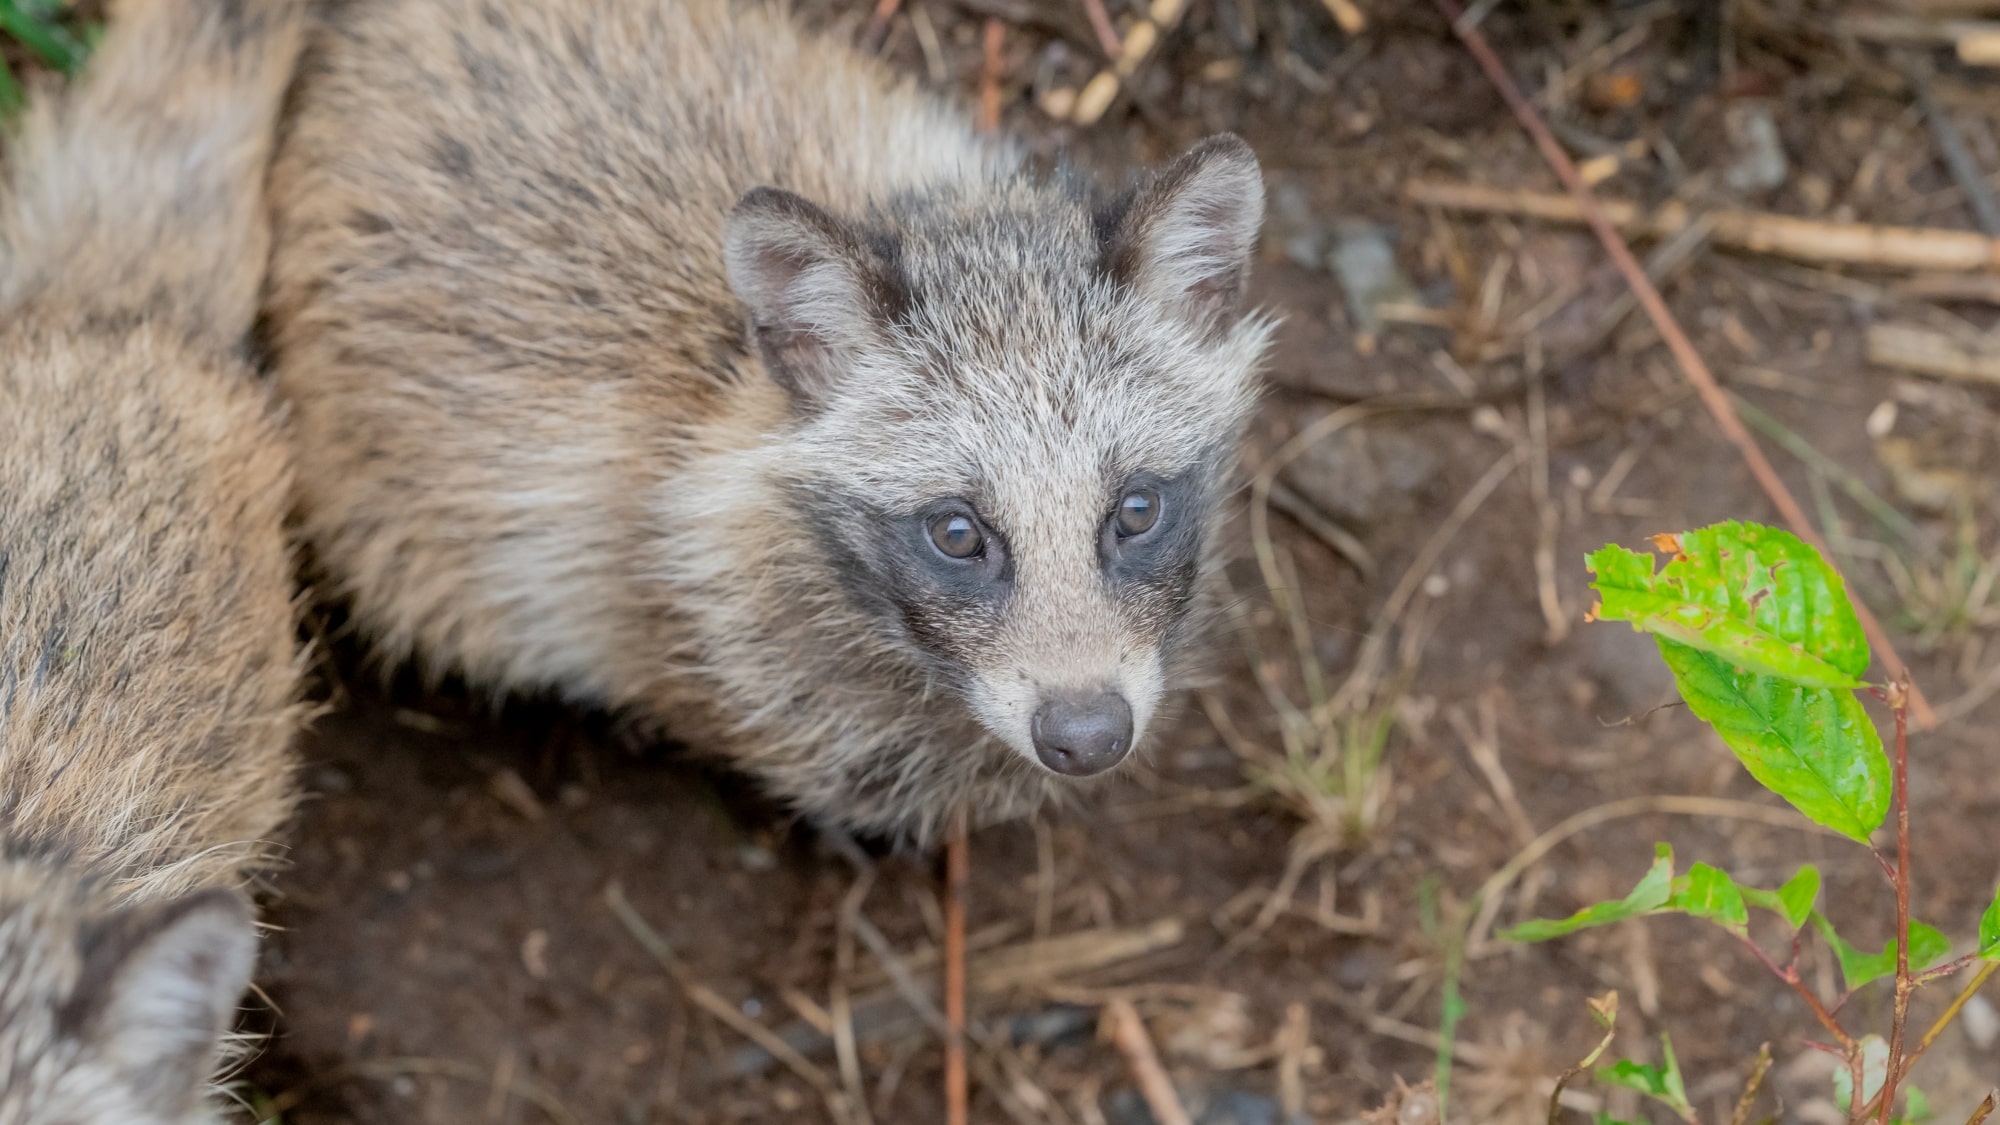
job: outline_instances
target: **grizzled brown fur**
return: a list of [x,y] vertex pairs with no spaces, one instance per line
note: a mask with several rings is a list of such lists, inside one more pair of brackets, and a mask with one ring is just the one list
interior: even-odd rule
[[[961,800],[982,820],[1023,812],[1057,790],[1036,708],[1052,698],[1117,699],[1131,722],[1090,768],[1123,756],[1154,714],[1196,632],[1209,540],[1271,323],[1238,310],[1264,201],[1256,160],[1239,140],[1213,137],[1122,195],[1101,198],[1075,174],[1033,175],[1016,146],[977,136],[959,114],[837,44],[811,38],[752,0],[345,0],[316,31],[272,179],[276,244],[267,309],[277,378],[296,418],[300,512],[316,557],[382,655],[499,689],[543,689],[619,710],[733,761],[816,819],[925,841]],[[1124,494],[1166,500],[1158,528],[1127,541],[1108,530]],[[951,518],[976,554],[948,559],[936,545]]]
[[283,528],[290,459],[269,402],[239,350],[252,321],[268,243],[262,191],[279,106],[303,32],[296,0],[123,0],[112,5],[106,37],[74,89],[40,91],[8,148],[0,198],[0,689],[0,1125],[180,1125],[217,1119],[203,1088],[254,959],[255,931],[241,885],[274,858],[274,839],[295,806],[292,741],[302,718],[292,563]]

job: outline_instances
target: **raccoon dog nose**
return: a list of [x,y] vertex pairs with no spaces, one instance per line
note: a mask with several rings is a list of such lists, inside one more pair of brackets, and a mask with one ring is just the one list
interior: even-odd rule
[[1126,700],[1113,691],[1082,698],[1053,697],[1043,702],[1032,718],[1032,739],[1041,762],[1055,773],[1077,777],[1096,775],[1120,763],[1131,746],[1133,730],[1132,712]]

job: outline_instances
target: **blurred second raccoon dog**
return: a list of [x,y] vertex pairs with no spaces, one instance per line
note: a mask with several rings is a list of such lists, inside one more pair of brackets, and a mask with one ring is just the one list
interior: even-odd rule
[[304,717],[292,563],[282,524],[291,462],[272,408],[241,353],[269,247],[262,191],[279,104],[303,36],[298,0],[120,0],[111,6],[105,39],[73,88],[39,90],[7,149],[0,187],[0,1125],[191,1125],[220,1119],[210,1088],[223,1036],[252,972],[258,942],[245,882],[267,867],[296,800],[292,742]]

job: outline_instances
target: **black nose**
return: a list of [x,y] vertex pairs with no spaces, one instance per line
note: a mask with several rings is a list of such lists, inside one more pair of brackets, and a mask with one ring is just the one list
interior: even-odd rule
[[1059,774],[1080,777],[1098,774],[1120,763],[1131,746],[1133,727],[1132,713],[1125,699],[1112,691],[1081,698],[1053,697],[1042,703],[1032,719],[1032,734],[1037,754],[1044,765]]

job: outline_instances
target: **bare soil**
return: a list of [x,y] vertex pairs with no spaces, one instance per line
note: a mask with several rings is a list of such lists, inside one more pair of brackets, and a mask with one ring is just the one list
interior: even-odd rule
[[[1286,318],[1249,464],[1328,412],[1354,402],[1400,404],[1330,438],[1285,479],[1304,502],[1351,533],[1374,563],[1368,574],[1288,514],[1271,515],[1270,543],[1311,627],[1310,656],[1338,686],[1414,560],[1494,465],[1518,459],[1445,544],[1392,631],[1391,672],[1410,658],[1408,683],[1375,699],[1393,718],[1373,822],[1312,861],[1260,933],[1251,927],[1312,825],[1245,775],[1241,754],[1277,745],[1278,717],[1251,664],[1303,702],[1305,675],[1243,520],[1234,536],[1237,629],[1217,641],[1207,705],[1191,700],[1133,778],[1093,790],[1081,807],[972,839],[973,970],[1036,938],[1178,925],[1153,951],[975,996],[973,1015],[1002,1041],[973,1080],[974,1121],[1143,1122],[1122,1057],[1096,1033],[1095,1006],[1113,994],[1133,998],[1202,1121],[1275,1121],[1287,1096],[1313,1121],[1347,1121],[1433,1071],[1451,938],[1474,891],[1536,834],[1605,803],[1665,793],[1774,804],[1675,699],[1648,641],[1617,625],[1585,624],[1588,549],[1729,518],[1777,518],[1638,314],[1596,339],[1591,329],[1623,291],[1587,234],[1533,223],[1435,213],[1404,203],[1403,185],[1419,176],[1553,190],[1553,177],[1428,4],[1363,3],[1373,22],[1353,39],[1305,0],[1200,0],[1103,123],[1083,131],[1055,123],[1033,103],[1038,89],[1081,85],[1097,61],[1081,4],[911,1],[889,26],[892,62],[975,104],[985,17],[1004,15],[1004,124],[1113,176],[1216,129],[1238,129],[1262,156],[1276,203],[1255,296]],[[606,903],[614,886],[712,996],[771,1029],[822,1021],[837,995],[883,989],[879,959],[862,943],[842,969],[843,903],[857,884],[857,863],[734,780],[688,766],[671,747],[623,746],[601,717],[518,699],[493,712],[473,693],[379,684],[348,642],[337,639],[323,682],[336,707],[306,743],[312,799],[275,892],[257,1028],[276,1032],[243,1073],[244,1096],[293,1124],[829,1120],[821,1091],[781,1065],[741,1071],[747,1040],[697,1006]],[[1844,48],[1774,18],[1831,19],[1828,6],[1729,4],[1739,18],[1718,30],[1714,4],[1504,4],[1485,28],[1579,156],[1626,153],[1603,193],[1970,229],[1974,220],[1906,86],[1873,47]],[[1662,284],[1671,305],[1726,384],[1914,520],[1930,550],[2000,562],[1994,487],[2000,393],[1896,374],[1863,361],[1863,331],[1877,319],[1990,327],[1993,307],[1924,303],[1887,279],[1708,250]],[[1704,1121],[1726,1121],[1760,1043],[1778,1060],[1759,1112],[1787,1121],[1828,1121],[1828,1060],[1803,1045],[1813,1021],[1738,945],[1687,920],[1661,919],[1528,947],[1486,941],[1464,962],[1453,1118],[1481,1124],[1544,1121],[1548,1083],[1595,1040],[1585,997],[1621,993],[1620,1051],[1651,1060],[1670,1031]],[[1807,861],[1827,872],[1831,905],[1863,946],[1887,938],[1888,893],[1866,853],[1779,817],[1709,819],[1649,812],[1570,836],[1507,893],[1501,924],[1623,894],[1660,842],[1770,887]],[[1918,912],[1963,943],[2000,874],[2000,782],[1986,701],[1918,740],[1914,755]],[[1934,703],[1950,704],[1995,667],[1994,614],[1922,637],[1919,582],[1946,574],[1799,459],[1766,442],[1782,474],[1833,535],[1852,583],[1887,621]],[[1387,224],[1415,293],[1446,325],[1390,324],[1364,355],[1340,283],[1291,255],[1349,218]],[[941,1049],[920,1022],[862,1032],[854,1067],[874,1122],[942,1122]],[[859,912],[930,985],[942,879],[933,857],[875,856]],[[1942,1121],[1957,1123],[2000,1074],[2000,1049],[1954,1030],[1917,1073]],[[1768,107],[1788,161],[1782,184],[1759,193],[1728,187],[1732,112]],[[2000,117],[1990,75],[1951,69],[1932,79],[1993,184]],[[1645,1120],[1632,1098],[1584,1082],[1580,1096],[1629,1120]],[[1886,991],[1853,1000],[1854,1023],[1886,1027]],[[1867,426],[1895,403],[1890,455],[1897,477]],[[1808,977],[1836,992],[1831,959],[1808,952]],[[1953,497],[1941,512],[1916,503],[1926,480]],[[852,36],[857,12],[806,9]],[[836,1089],[844,1080],[833,1051],[810,1058]],[[1925,1022],[1949,992],[1941,985],[1918,1000]]]

